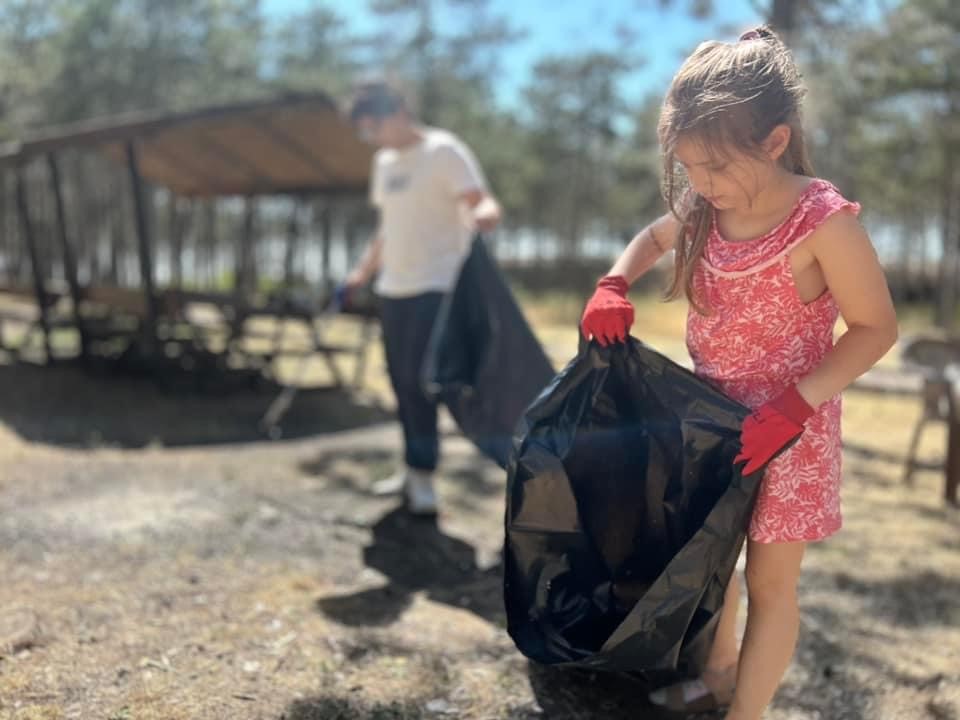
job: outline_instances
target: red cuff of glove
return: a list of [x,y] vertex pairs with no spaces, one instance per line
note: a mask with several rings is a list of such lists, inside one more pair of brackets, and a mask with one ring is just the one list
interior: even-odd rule
[[803,433],[805,421],[814,414],[814,410],[799,393],[794,385],[775,399],[761,406],[744,420],[740,437],[741,451],[734,460],[734,464],[745,462],[741,473],[746,476],[761,469]]
[[815,409],[805,400],[794,385],[790,387],[783,393],[769,403],[770,406],[792,421],[799,425],[804,425],[807,419],[815,413]]
[[626,298],[629,289],[629,285],[624,277],[619,275],[609,275],[599,279],[596,285],[598,289],[602,288],[614,291],[623,298]]

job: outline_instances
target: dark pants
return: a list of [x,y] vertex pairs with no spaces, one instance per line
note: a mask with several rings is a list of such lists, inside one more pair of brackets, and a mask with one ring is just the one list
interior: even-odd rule
[[433,472],[438,462],[439,444],[436,403],[427,397],[422,388],[421,371],[428,342],[443,296],[441,292],[429,292],[419,295],[402,299],[381,298],[381,314],[382,334],[389,374],[397,401],[399,418],[403,428],[406,464],[411,468]]

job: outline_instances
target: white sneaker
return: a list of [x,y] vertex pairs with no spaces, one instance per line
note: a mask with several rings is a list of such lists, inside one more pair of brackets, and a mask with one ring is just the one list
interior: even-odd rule
[[409,472],[408,468],[402,468],[386,478],[377,481],[372,484],[371,489],[372,494],[376,496],[381,496],[396,495],[402,492],[406,486]]
[[418,515],[437,515],[437,500],[433,485],[433,477],[431,473],[409,468],[406,472],[406,483],[404,488],[407,507],[410,513]]

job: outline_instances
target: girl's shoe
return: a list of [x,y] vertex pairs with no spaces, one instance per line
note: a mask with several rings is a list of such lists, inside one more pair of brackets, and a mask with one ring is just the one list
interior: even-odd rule
[[[706,670],[700,678],[679,682],[649,693],[649,699],[652,704],[671,711],[691,713],[714,711],[728,706],[731,702],[734,694],[736,675],[736,665],[718,671]],[[703,678],[708,677],[712,685],[719,689],[713,690]]]

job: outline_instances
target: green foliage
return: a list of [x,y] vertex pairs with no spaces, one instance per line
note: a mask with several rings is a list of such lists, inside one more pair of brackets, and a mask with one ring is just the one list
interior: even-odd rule
[[[344,17],[347,5],[317,1],[282,21],[269,21],[258,0],[7,0],[0,7],[0,140],[15,138],[31,128],[135,110],[178,109],[290,91],[322,91],[343,99],[360,73],[390,74],[405,79],[424,122],[452,129],[472,146],[505,210],[506,241],[512,232],[558,241],[563,255],[578,257],[594,239],[624,241],[664,209],[659,196],[659,156],[655,131],[661,96],[628,102],[622,92],[626,80],[644,64],[629,48],[644,47],[644,34],[660,29],[622,27],[619,47],[540,57],[514,103],[505,104],[500,82],[504,51],[524,37],[488,0],[368,0],[377,24],[362,35]],[[794,49],[810,88],[805,118],[817,171],[865,204],[865,219],[892,229],[904,237],[901,262],[928,265],[924,243],[910,242],[918,233],[937,232],[944,259],[960,258],[960,5],[950,0],[874,1],[870,12],[853,0],[756,0],[754,6],[782,32]],[[696,0],[648,0],[695,16],[719,18],[721,4]],[[957,297],[958,271],[945,273],[943,284]],[[943,317],[950,317],[951,297],[945,297]]]

